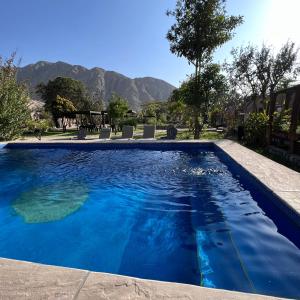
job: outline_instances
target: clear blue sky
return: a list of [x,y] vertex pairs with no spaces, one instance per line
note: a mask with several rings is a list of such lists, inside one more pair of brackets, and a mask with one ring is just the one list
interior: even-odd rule
[[[17,51],[18,57],[22,58],[21,66],[43,60],[54,62],[59,61],[82,65],[89,68],[97,66],[109,70],[114,70],[130,77],[136,77],[151,76],[163,79],[177,86],[192,70],[185,60],[181,59],[170,53],[168,41],[164,38],[173,20],[165,15],[166,10],[175,7],[176,0],[0,0],[1,15],[0,22],[0,55],[6,57],[13,51]],[[259,45],[264,41],[277,47],[289,38],[300,43],[300,37],[297,32],[300,24],[298,15],[300,10],[300,0],[227,0],[227,8],[229,13],[245,15],[245,23],[237,29],[235,38],[217,51],[215,57],[215,61],[222,62],[227,58],[232,47],[251,42]]]

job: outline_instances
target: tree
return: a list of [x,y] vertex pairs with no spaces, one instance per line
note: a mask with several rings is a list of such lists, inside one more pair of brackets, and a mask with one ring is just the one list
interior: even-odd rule
[[[230,64],[225,62],[224,66],[228,74],[228,76],[231,86],[236,88],[237,93],[243,94],[245,99],[250,98],[253,103],[256,111],[257,109],[256,104],[256,100],[259,93],[258,76],[257,67],[256,69],[255,59],[257,55],[256,52],[257,52],[255,46],[249,45],[246,47],[236,48],[231,51],[232,57],[232,61]],[[261,77],[263,76],[261,73]]]
[[60,96],[61,95],[57,95],[55,102],[53,102],[52,109],[52,114],[55,119],[62,118],[62,123],[64,131],[65,131],[66,127],[66,115],[69,113],[76,111],[76,108],[72,102],[72,101],[69,100]]
[[127,100],[124,99],[116,94],[112,94],[112,96],[109,102],[108,109],[108,113],[114,125],[124,118],[124,117],[128,110],[128,104]]
[[98,111],[102,111],[104,108],[103,94],[102,91],[98,90],[93,94],[91,98],[89,98],[89,106],[88,104],[89,110]]
[[14,63],[15,55],[13,54],[9,59],[3,60],[0,56],[0,140],[9,140],[13,139],[17,137],[22,133],[24,128],[24,124],[30,119],[30,114],[28,106],[29,104],[29,100],[28,91],[24,85],[17,83],[16,76],[17,69]]
[[[37,87],[37,93],[41,95],[42,98],[45,102],[45,107],[46,111],[51,112],[51,113],[56,110],[53,108],[57,100],[58,95],[62,97],[71,101],[76,108],[80,110],[84,110],[89,109],[90,102],[88,97],[84,85],[80,81],[69,78],[62,77],[58,77],[55,79],[50,81],[46,84],[41,83]],[[57,122],[57,118],[53,121]]]
[[69,100],[60,96],[61,95],[57,95],[55,102],[53,104],[52,108],[52,112],[55,116],[59,117],[63,117],[66,113],[68,113],[76,111],[76,108],[72,102],[72,101]]
[[[274,113],[276,102],[276,92],[282,88],[286,88],[292,82],[296,79],[300,71],[297,65],[297,61],[298,49],[295,48],[295,44],[291,42],[286,42],[281,48],[276,55],[272,48],[264,45],[259,49],[253,46],[248,46],[244,48],[236,49],[232,50],[233,60],[231,64],[227,64],[226,68],[229,74],[230,79],[233,84],[246,87],[244,90],[248,89],[248,93],[253,101],[255,104],[257,97],[261,95],[265,112],[268,112],[269,117],[268,134],[267,138],[270,141],[274,117]],[[268,94],[270,99],[268,102],[267,98]]]
[[175,17],[176,22],[167,33],[167,38],[170,43],[170,51],[180,57],[185,57],[189,63],[193,64],[195,68],[194,79],[195,77],[193,92],[193,106],[195,133],[195,138],[199,138],[200,134],[200,129],[199,119],[200,111],[197,106],[201,101],[199,92],[199,88],[202,69],[210,60],[215,49],[231,39],[233,35],[233,31],[236,26],[240,24],[243,20],[241,16],[228,16],[225,9],[225,0],[177,0],[177,4],[174,11],[168,11],[167,14]]
[[[217,113],[222,119],[226,125],[230,129],[234,129],[238,125],[241,120],[240,113],[244,112],[244,108],[245,102],[243,97],[233,88],[229,85],[225,93],[221,94],[212,105],[210,112],[212,117],[212,112]],[[214,126],[216,125],[211,124]]]
[[166,123],[167,108],[167,104],[165,102],[157,101],[153,101],[142,105],[142,116],[145,118],[154,118],[157,124],[162,124]]
[[232,62],[229,64],[225,64],[225,69],[227,70],[231,83],[239,88],[239,91],[243,94],[251,97],[255,101],[259,95],[262,97],[265,110],[268,108],[267,96],[269,95],[271,99],[275,92],[281,88],[286,87],[295,80],[300,69],[296,67],[298,50],[295,47],[295,43],[288,42],[283,45],[277,54],[275,54],[272,48],[263,44],[261,48],[250,45],[238,48],[232,50]]
[[[217,64],[208,64],[203,67],[198,75],[199,78],[197,79],[195,77],[191,76],[188,81],[184,82],[179,89],[173,92],[171,99],[181,101],[190,108],[193,112],[197,111],[197,119],[193,121],[198,123],[200,132],[205,122],[206,124],[208,120],[208,113],[211,108],[217,100],[224,95],[227,89],[227,84],[225,76],[221,72],[220,66]],[[197,91],[198,97],[194,98],[195,84],[197,80]],[[195,132],[197,127],[194,122],[194,126]]]
[[226,92],[227,88],[227,84],[225,76],[221,72],[220,66],[217,64],[207,64],[199,73],[199,77],[197,81],[198,91],[199,98],[196,99],[192,98],[192,103],[190,103],[191,107],[195,106],[194,110],[199,109],[204,123],[207,123],[208,113],[213,104]]

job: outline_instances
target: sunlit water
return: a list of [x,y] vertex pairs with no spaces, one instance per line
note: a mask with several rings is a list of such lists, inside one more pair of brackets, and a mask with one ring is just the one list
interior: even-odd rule
[[286,217],[272,208],[264,208],[265,195],[254,187],[243,183],[213,152],[199,152],[130,150],[103,151],[37,150],[0,150],[0,256],[42,263],[127,275],[150,279],[188,283],[197,285],[289,297],[300,297],[300,272],[299,227],[289,222],[275,221]]

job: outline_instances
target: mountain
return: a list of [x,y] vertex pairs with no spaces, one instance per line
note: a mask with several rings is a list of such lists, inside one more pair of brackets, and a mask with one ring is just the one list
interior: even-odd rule
[[175,88],[174,86],[162,80],[150,77],[138,78],[131,79],[121,74],[111,71],[107,71],[101,68],[96,68],[88,69],[82,66],[76,65],[72,65],[62,62],[51,63],[49,62],[42,61],[18,68],[17,77],[18,81],[27,83],[32,98],[35,99],[40,100],[40,96],[35,93],[35,87],[41,82],[46,83],[50,80],[52,80],[59,76],[64,77],[69,77],[80,81],[86,86],[87,90],[91,96],[100,95],[105,102],[107,104],[113,92],[127,99],[131,108],[134,109],[139,109],[142,104],[155,100],[166,101]]

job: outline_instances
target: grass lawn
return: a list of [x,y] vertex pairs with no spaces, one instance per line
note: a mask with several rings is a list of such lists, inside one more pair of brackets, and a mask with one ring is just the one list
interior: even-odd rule
[[[70,129],[65,132],[54,130],[56,131],[50,131],[42,133],[42,138],[58,139],[71,138],[77,136],[77,130]],[[220,139],[224,138],[224,133],[214,132],[207,132],[203,131],[201,135],[200,139],[205,139],[211,140]],[[178,140],[193,139],[193,133],[187,129],[179,129],[176,138]],[[134,139],[141,139],[143,132],[143,126],[138,126],[134,133]],[[166,138],[166,130],[157,130],[155,135],[156,139]],[[100,134],[97,132],[90,133],[89,131],[87,138],[97,138]],[[34,138],[37,136],[33,134],[28,133],[23,135],[21,139]],[[117,134],[112,133],[111,138],[114,139],[120,138],[122,134],[121,132],[117,132]]]

